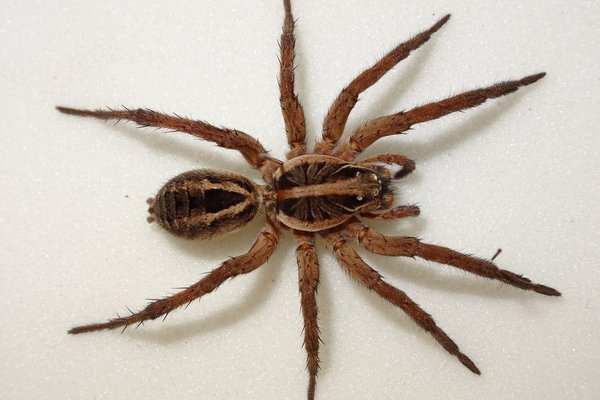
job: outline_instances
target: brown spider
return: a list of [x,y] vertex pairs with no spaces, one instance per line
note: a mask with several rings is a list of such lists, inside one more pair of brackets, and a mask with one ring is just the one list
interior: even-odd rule
[[362,222],[361,218],[389,220],[419,215],[417,206],[393,206],[393,182],[411,173],[416,166],[412,160],[397,154],[380,154],[357,162],[357,157],[374,142],[385,136],[405,133],[415,124],[436,119],[451,113],[480,105],[488,99],[499,97],[515,91],[520,87],[534,83],[546,74],[540,73],[459,94],[446,99],[368,121],[351,134],[347,141],[339,143],[348,117],[360,94],[380,79],[383,75],[425,42],[449,20],[449,15],[444,16],[429,29],[398,45],[370,68],[360,74],[342,90],[329,109],[323,124],[322,140],[316,144],[313,153],[307,153],[305,118],[294,89],[294,23],[289,0],[283,0],[285,14],[280,45],[280,102],[290,149],[284,162],[271,157],[256,139],[238,130],[218,128],[207,123],[159,113],[148,109],[90,110],[57,107],[62,113],[106,119],[127,120],[145,127],[149,126],[187,133],[226,148],[239,151],[251,166],[259,170],[266,185],[257,185],[241,175],[208,169],[193,170],[174,177],[161,188],[154,199],[149,199],[149,223],[154,221],[173,234],[190,239],[210,239],[243,226],[264,209],[266,224],[247,253],[227,260],[196,283],[171,296],[151,302],[141,311],[105,322],[75,327],[68,332],[76,334],[137,324],[160,317],[211,292],[228,279],[257,269],[272,255],[282,235],[290,229],[296,241],[301,305],[304,322],[304,345],[307,352],[308,400],[314,399],[318,364],[319,336],[316,295],[319,278],[319,266],[313,238],[318,234],[333,251],[341,266],[356,280],[402,310],[417,324],[428,332],[451,354],[474,373],[480,374],[479,370],[428,314],[402,291],[390,285],[358,255],[350,241],[355,241],[371,252],[391,256],[417,257],[455,267],[486,278],[495,279],[516,287],[550,296],[560,296],[558,291],[496,266],[492,262],[405,236],[388,237],[374,231]]

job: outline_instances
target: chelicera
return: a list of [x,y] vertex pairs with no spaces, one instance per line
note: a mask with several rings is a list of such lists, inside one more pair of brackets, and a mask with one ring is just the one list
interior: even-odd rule
[[251,272],[266,262],[273,253],[282,235],[291,232],[297,243],[297,260],[309,380],[307,398],[314,399],[318,366],[319,336],[316,295],[319,279],[319,266],[314,244],[315,236],[322,238],[351,277],[399,308],[438,341],[441,346],[474,373],[481,373],[475,364],[435,322],[433,318],[402,291],[388,283],[356,253],[354,242],[374,253],[392,256],[415,257],[452,266],[477,275],[548,296],[560,296],[557,290],[531,281],[523,276],[497,267],[492,261],[472,256],[406,236],[384,236],[363,223],[365,219],[395,219],[417,216],[420,212],[417,206],[394,205],[394,187],[396,182],[414,170],[415,162],[399,154],[380,154],[360,160],[359,155],[381,137],[406,133],[414,125],[483,104],[486,100],[505,95],[542,78],[546,74],[540,73],[461,93],[445,99],[367,121],[344,141],[340,141],[349,115],[361,93],[380,79],[383,75],[425,42],[450,19],[447,14],[431,27],[396,47],[349,83],[333,102],[324,120],[322,137],[310,153],[307,148],[304,112],[294,90],[294,23],[289,0],[283,0],[285,14],[280,44],[280,101],[289,148],[285,162],[272,157],[256,139],[238,130],[219,128],[204,122],[156,112],[148,109],[92,110],[57,107],[60,112],[73,115],[130,121],[144,127],[153,127],[186,133],[241,153],[251,167],[259,170],[264,182],[260,185],[239,174],[208,169],[185,172],[166,183],[149,203],[149,219],[177,236],[190,239],[210,239],[237,229],[260,215],[264,215],[266,222],[248,253],[228,259],[197,282],[168,297],[153,301],[140,311],[104,322],[74,327],[68,333],[75,334],[108,329],[122,328],[158,318],[211,292],[228,279]]

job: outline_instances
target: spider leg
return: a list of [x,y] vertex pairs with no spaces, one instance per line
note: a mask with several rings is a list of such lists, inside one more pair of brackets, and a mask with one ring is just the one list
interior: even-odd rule
[[498,280],[524,290],[531,290],[549,296],[561,296],[560,292],[550,287],[532,282],[527,278],[512,272],[498,268],[495,264],[490,261],[464,254],[445,247],[424,243],[414,237],[394,236],[385,236],[375,231],[355,219],[346,224],[343,234],[357,240],[363,247],[372,252],[379,254],[391,256],[419,257],[431,261],[452,266],[486,278]]
[[303,109],[294,90],[294,60],[295,54],[294,49],[295,43],[295,39],[293,31],[295,23],[292,16],[290,0],[284,0],[285,17],[284,18],[283,29],[280,41],[280,74],[279,78],[280,98],[280,104],[285,124],[286,133],[288,141],[290,147],[290,151],[287,155],[287,160],[306,153],[306,136],[305,119]]
[[386,220],[399,219],[407,217],[417,216],[420,214],[420,210],[418,206],[412,205],[402,205],[394,208],[386,212],[380,214],[374,213],[361,213],[360,216],[365,217],[371,219],[382,220]]
[[412,160],[402,155],[396,154],[378,154],[380,155],[373,156],[359,163],[362,164],[381,163],[391,165],[396,165],[402,168],[398,170],[393,172],[392,179],[400,179],[408,175],[414,171],[415,167],[415,162]]
[[345,143],[336,149],[335,155],[345,160],[350,161],[377,140],[385,136],[403,133],[410,129],[412,125],[436,119],[454,112],[463,110],[481,105],[487,100],[499,97],[513,92],[523,86],[529,85],[544,77],[546,73],[539,73],[516,80],[500,82],[491,86],[461,93],[443,100],[419,106],[407,111],[403,111],[369,121],[355,131]]
[[328,244],[333,250],[336,257],[343,268],[348,272],[350,276],[369,289],[374,291],[383,298],[404,311],[419,326],[429,332],[444,349],[451,354],[457,357],[459,361],[475,374],[480,374],[479,370],[470,358],[461,352],[456,344],[442,329],[438,327],[433,318],[409,297],[402,291],[384,281],[381,275],[367,264],[346,241],[339,232],[334,231],[322,234]]
[[359,94],[374,84],[387,72],[397,64],[408,56],[411,52],[419,47],[430,39],[431,35],[441,28],[449,19],[451,15],[446,15],[437,22],[429,29],[418,34],[409,40],[400,44],[385,55],[382,59],[356,77],[347,87],[345,87],[331,105],[324,120],[322,141],[317,144],[315,148],[315,153],[320,154],[329,154],[336,145],[343,133],[348,117],[358,100]]
[[294,231],[294,236],[298,244],[296,249],[298,266],[299,283],[299,287],[301,298],[301,305],[304,322],[304,344],[307,354],[307,368],[309,375],[309,382],[307,394],[308,400],[313,400],[315,395],[316,377],[319,367],[319,360],[318,356],[319,344],[318,309],[316,301],[316,294],[319,281],[319,266],[316,251],[314,247],[314,234],[306,232]]
[[249,273],[265,263],[275,249],[282,231],[268,223],[262,230],[251,248],[247,253],[227,260],[219,267],[213,270],[198,282],[169,297],[153,301],[140,311],[124,317],[118,317],[103,323],[97,323],[75,327],[69,330],[69,334],[76,334],[120,327],[124,329],[131,324],[141,324],[145,321],[168,315],[172,311],[179,307],[187,304],[214,290],[227,280],[241,274]]
[[88,110],[57,106],[57,110],[66,114],[90,117],[106,120],[114,119],[132,121],[143,127],[154,127],[187,133],[199,138],[216,143],[220,147],[239,151],[251,166],[258,169],[277,163],[277,161],[273,160],[259,141],[241,131],[231,129],[219,128],[202,121],[198,121],[176,116],[169,115],[146,109],[129,109],[125,108],[121,110]]

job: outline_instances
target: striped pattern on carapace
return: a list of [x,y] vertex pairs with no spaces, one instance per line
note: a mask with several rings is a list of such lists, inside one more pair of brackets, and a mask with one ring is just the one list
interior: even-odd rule
[[382,165],[374,164],[355,164],[346,162],[336,157],[321,155],[302,155],[286,162],[274,173],[274,189],[276,196],[276,207],[278,219],[287,226],[298,230],[315,232],[336,226],[358,213],[389,209],[393,201],[393,196],[390,183],[392,176],[390,170]]

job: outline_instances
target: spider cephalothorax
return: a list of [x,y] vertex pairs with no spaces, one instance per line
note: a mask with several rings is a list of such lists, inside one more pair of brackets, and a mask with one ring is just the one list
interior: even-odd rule
[[289,0],[284,0],[285,16],[280,45],[280,102],[290,149],[285,162],[273,158],[257,140],[240,131],[215,127],[205,122],[164,114],[145,109],[87,110],[59,107],[59,111],[73,115],[132,121],[140,125],[182,132],[213,142],[222,147],[239,151],[252,167],[260,170],[264,185],[258,185],[241,175],[208,169],[186,172],[170,180],[150,202],[148,221],[155,222],[173,234],[190,239],[209,239],[239,228],[263,212],[267,221],[249,252],[228,260],[192,285],[171,296],[151,302],[141,311],[100,323],[71,328],[73,334],[127,326],[158,318],[214,290],[227,279],[253,271],[266,262],[284,233],[291,231],[297,243],[297,255],[302,312],[304,321],[304,339],[309,377],[307,399],[314,399],[318,366],[319,335],[316,294],[319,278],[319,268],[313,237],[320,236],[332,250],[340,265],[356,280],[402,310],[416,323],[428,332],[451,354],[473,372],[479,374],[479,370],[424,310],[400,290],[389,284],[358,255],[351,242],[355,242],[371,252],[392,256],[416,257],[452,266],[477,275],[550,296],[561,295],[555,289],[532,282],[523,276],[498,268],[492,261],[474,257],[444,247],[428,244],[409,236],[383,236],[365,225],[362,219],[395,219],[419,215],[417,206],[393,206],[392,181],[402,178],[414,170],[414,162],[398,154],[379,154],[361,161],[355,159],[371,144],[385,136],[405,133],[411,126],[479,105],[487,100],[510,93],[543,77],[541,73],[465,92],[446,99],[368,121],[350,135],[347,141],[339,143],[349,114],[362,93],[395,65],[424,43],[449,20],[448,14],[429,29],[400,44],[343,89],[331,106],[323,123],[322,140],[316,144],[313,153],[307,153],[304,113],[294,90],[294,23]]
[[389,210],[394,199],[390,187],[391,174],[388,168],[381,165],[366,163],[355,164],[346,162],[336,157],[321,155],[302,155],[285,162],[274,175],[275,200],[278,220],[288,227],[302,231],[317,232],[339,225],[358,213]]

